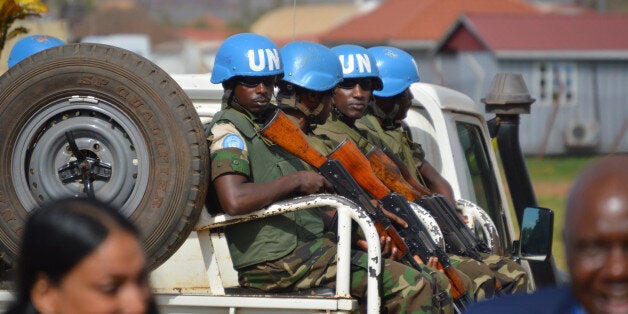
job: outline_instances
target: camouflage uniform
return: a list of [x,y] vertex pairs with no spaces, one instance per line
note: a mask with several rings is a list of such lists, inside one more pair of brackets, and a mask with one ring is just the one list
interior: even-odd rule
[[472,258],[450,254],[448,254],[451,263],[453,267],[470,277],[472,282],[474,296],[476,301],[479,301],[492,298],[495,294],[497,280],[494,273],[492,271],[487,265]]
[[[332,150],[343,141],[347,138],[349,138],[355,142],[360,150],[364,153],[369,151],[374,146],[356,129],[351,127],[338,119],[338,113],[332,109],[332,113],[325,124],[317,126],[313,131],[315,135],[322,139],[325,144]],[[429,267],[425,266],[422,271],[434,277],[438,284],[434,291],[435,294],[441,294],[445,291],[449,294],[451,294],[451,286],[446,276],[440,272]],[[470,279],[463,274],[459,273],[460,276],[467,291],[471,294],[472,292],[472,284]],[[450,307],[452,302],[448,301]]]
[[360,150],[364,153],[368,152],[374,145],[356,128],[354,128],[346,124],[338,118],[338,114],[334,108],[331,114],[325,123],[326,124],[318,125],[313,131],[313,133],[323,139],[326,145],[333,150],[336,147],[347,138],[353,140]]
[[[317,209],[309,209],[229,226],[225,231],[234,266],[238,272],[240,284],[245,287],[257,288],[266,291],[293,291],[319,286],[334,287],[336,272],[336,245],[332,240],[332,236],[324,233],[322,219]],[[253,182],[268,182],[295,171],[306,170],[305,164],[259,136],[260,121],[246,111],[227,108],[215,115],[214,119],[207,129],[211,160],[212,180],[223,174],[234,173],[246,176]],[[398,263],[386,262],[383,269],[383,304],[390,313],[410,312],[417,313],[440,313],[439,304],[433,304],[432,277]],[[352,275],[351,290],[353,296],[360,299],[365,295],[365,284],[367,276],[367,259],[365,254],[355,250],[352,254]],[[249,148],[255,155],[254,159],[248,158]]]
[[[240,270],[241,285],[252,287],[268,291],[285,291],[300,290],[315,287],[322,287],[335,288],[336,265],[336,246],[330,233],[328,236],[299,247],[290,254],[282,259],[252,266]],[[388,313],[440,313],[437,306],[432,304],[431,279],[419,271],[399,263],[384,259],[381,278],[382,282],[383,296],[382,301]],[[353,250],[351,256],[351,280],[350,287],[352,296],[364,296],[366,292],[366,284],[368,276],[367,255],[361,251]]]
[[517,263],[508,258],[493,254],[482,254],[483,261],[494,273],[501,287],[501,289],[496,293],[503,294],[510,294],[523,293],[528,291],[528,276],[524,269]]
[[[467,257],[450,255],[453,266],[466,274],[473,280],[476,301],[493,297],[496,293],[503,294],[508,294],[527,291],[527,275],[521,266],[515,262],[501,256],[492,254],[484,254],[482,263]],[[363,117],[356,122],[356,127],[363,131],[371,142],[381,148],[387,147],[411,169],[411,173],[415,178],[424,183],[418,170],[423,162],[425,154],[421,147],[412,140],[409,133],[400,125],[396,125],[384,130],[375,116],[368,111]]]

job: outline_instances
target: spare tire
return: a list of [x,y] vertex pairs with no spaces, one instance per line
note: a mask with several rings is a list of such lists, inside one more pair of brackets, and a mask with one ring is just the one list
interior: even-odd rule
[[0,77],[0,258],[11,266],[16,259],[21,231],[30,211],[39,205],[56,198],[67,197],[92,196],[117,207],[140,228],[150,267],[154,269],[174,253],[191,232],[203,206],[208,182],[208,151],[201,122],[189,98],[170,76],[150,61],[124,49],[98,44],[70,44],[45,50],[24,60]]

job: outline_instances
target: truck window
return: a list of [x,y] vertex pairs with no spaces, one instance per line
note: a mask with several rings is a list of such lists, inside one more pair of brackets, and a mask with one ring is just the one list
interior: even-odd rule
[[474,202],[488,213],[495,222],[499,221],[499,213],[501,204],[500,200],[499,191],[496,181],[494,178],[494,172],[488,159],[488,155],[487,148],[484,144],[479,127],[473,124],[459,121],[457,121],[456,126],[459,139],[464,153],[465,165],[466,166],[464,170],[472,185],[474,196]]

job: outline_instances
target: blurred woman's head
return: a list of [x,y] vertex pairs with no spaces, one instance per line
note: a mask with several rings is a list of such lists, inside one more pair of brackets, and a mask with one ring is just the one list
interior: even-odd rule
[[34,311],[45,313],[144,313],[155,310],[148,280],[148,274],[144,252],[138,238],[138,231],[125,217],[116,210],[94,200],[73,198],[53,202],[35,210],[27,222],[24,230],[17,272],[17,302],[14,308],[15,312],[26,313]]

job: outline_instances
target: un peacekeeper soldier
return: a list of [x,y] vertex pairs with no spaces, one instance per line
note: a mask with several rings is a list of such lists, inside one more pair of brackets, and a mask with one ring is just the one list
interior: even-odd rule
[[[451,205],[455,205],[452,188],[446,180],[424,159],[425,155],[421,147],[412,140],[403,126],[403,120],[406,116],[412,102],[413,96],[409,88],[412,83],[419,81],[418,70],[414,59],[406,52],[398,48],[381,46],[367,49],[375,59],[385,88],[373,92],[375,100],[369,107],[363,117],[356,121],[356,125],[371,142],[382,149],[386,147],[407,165],[414,177],[425,184],[429,189],[446,197]],[[521,266],[515,262],[497,255],[482,253],[484,264],[467,257],[450,255],[451,260],[455,267],[463,272],[473,279],[474,283],[476,300],[490,298],[496,293],[507,294],[527,291],[528,280],[527,275]],[[495,290],[496,284],[495,279],[499,288]]]
[[[358,146],[363,153],[368,151],[374,146],[361,135],[354,125],[355,120],[360,117],[367,104],[371,99],[371,91],[382,87],[381,81],[378,75],[378,71],[372,57],[368,53],[365,48],[355,45],[341,45],[331,49],[338,57],[343,67],[343,80],[337,84],[334,90],[333,104],[331,114],[324,124],[318,126],[312,131],[324,141],[330,151],[346,138],[352,139]],[[449,282],[443,274],[430,267],[425,267],[424,272],[435,279],[438,283],[434,294],[438,297],[440,296],[447,309],[451,308],[451,287]],[[459,274],[469,292],[472,286],[470,279],[463,274]],[[428,260],[428,266],[435,266],[436,258]],[[448,294],[445,298],[445,292]]]
[[[277,83],[279,90],[277,97],[278,105],[290,119],[298,125],[305,134],[310,145],[325,155],[332,151],[316,136],[311,131],[324,122],[329,117],[334,86],[342,80],[342,69],[336,54],[323,45],[309,42],[292,42],[283,47],[280,52],[284,66],[284,78]],[[385,306],[390,313],[405,312],[411,312],[415,310],[428,311],[428,306],[431,302],[431,278],[426,279],[421,272],[401,264],[385,259],[383,268],[382,283]],[[352,277],[352,295],[359,297],[363,296],[366,290],[367,255],[360,251],[352,251],[352,259],[354,266]],[[383,256],[390,254],[390,239],[382,240]],[[331,266],[326,278],[333,277],[336,268]],[[330,246],[330,252],[335,252],[336,246]],[[438,312],[438,307],[433,304],[433,311]],[[313,281],[320,281],[320,278],[309,278]]]
[[[258,210],[276,201],[294,196],[318,193],[333,189],[321,175],[308,169],[303,162],[258,135],[266,117],[277,108],[270,103],[275,80],[283,74],[282,62],[276,45],[266,38],[255,34],[244,33],[232,36],[225,41],[218,51],[211,79],[213,83],[222,83],[225,90],[223,109],[215,115],[208,129],[213,183],[221,208],[230,215],[239,215]],[[225,231],[234,266],[238,272],[240,284],[244,287],[256,288],[266,291],[292,291],[318,287],[334,287],[336,272],[336,245],[331,234],[325,234],[321,214],[318,209],[309,209],[226,227]],[[431,302],[431,292],[423,281],[400,280],[391,270],[388,278],[383,278],[389,283],[388,295],[384,296],[384,301],[391,312],[411,312],[428,313],[434,311]],[[357,269],[352,277],[358,297],[363,297],[365,293],[358,283],[366,281],[365,259],[359,259],[362,270]]]
[[410,167],[412,176],[421,182],[433,192],[444,196],[447,201],[454,207],[456,203],[451,186],[430,163],[424,160],[425,154],[420,145],[416,144],[403,129],[401,124],[410,107],[413,96],[409,89],[411,84],[419,81],[418,69],[415,60],[406,52],[398,48],[381,46],[367,49],[375,59],[384,85],[384,89],[372,92],[375,99],[366,109],[365,114],[356,121],[356,127],[362,131],[372,143],[381,148],[386,147],[404,162],[414,160],[414,164]]
[[39,34],[23,37],[15,43],[10,53],[8,60],[8,67],[11,68],[23,60],[41,51],[58,46],[65,45],[64,41],[58,38],[51,36]]
[[[426,178],[423,183],[437,193],[448,196],[446,198],[451,204],[455,204],[452,189],[448,183],[424,158],[424,153],[419,145],[413,142],[401,128],[399,124],[406,114],[411,103],[412,95],[409,88],[412,83],[419,81],[418,70],[414,59],[404,51],[391,47],[375,47],[368,50],[375,59],[383,85],[381,90],[374,91],[375,101],[370,103],[362,117],[355,122],[356,126],[366,137],[370,142],[382,149],[387,148],[403,161],[418,161],[409,169],[422,169],[426,172],[422,176],[418,176],[418,171],[412,172],[415,179]],[[488,266],[471,258],[453,255],[449,254],[450,260],[454,267],[470,277],[473,282],[473,292],[476,300],[481,300],[493,297],[495,293],[496,278]],[[395,128],[385,129],[381,126],[395,124]],[[375,106],[376,101],[386,104],[383,106]]]

